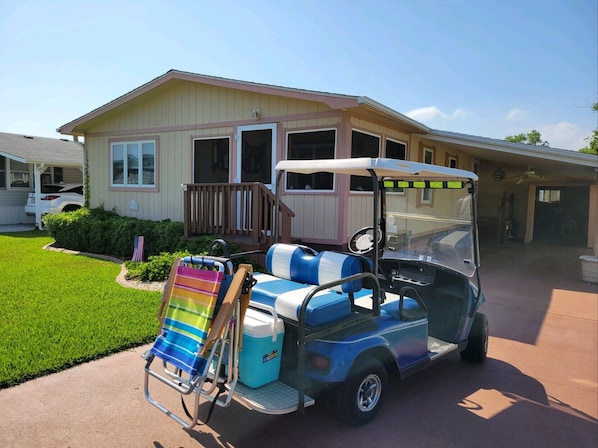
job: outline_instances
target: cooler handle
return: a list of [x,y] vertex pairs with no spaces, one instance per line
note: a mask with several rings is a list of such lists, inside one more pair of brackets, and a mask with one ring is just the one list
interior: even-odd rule
[[259,309],[267,312],[273,316],[272,331],[272,342],[276,342],[278,335],[277,329],[278,325],[279,318],[275,310],[272,306],[266,305],[258,302],[250,301],[249,306],[253,308]]

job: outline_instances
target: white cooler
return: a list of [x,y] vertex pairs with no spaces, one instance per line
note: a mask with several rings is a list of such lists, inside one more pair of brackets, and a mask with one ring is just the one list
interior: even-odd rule
[[284,322],[277,317],[275,311],[270,307],[263,307],[269,309],[270,314],[250,308],[247,309],[244,320],[242,349],[239,355],[239,381],[251,388],[256,388],[277,380],[279,378],[284,332]]

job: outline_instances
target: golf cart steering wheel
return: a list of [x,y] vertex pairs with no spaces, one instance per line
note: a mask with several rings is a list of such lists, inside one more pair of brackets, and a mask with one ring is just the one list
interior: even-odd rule
[[[371,226],[369,227],[365,227],[359,230],[352,235],[349,241],[348,246],[349,251],[355,254],[363,255],[368,253],[372,251],[374,246],[374,230]],[[378,229],[378,243],[380,243],[382,239],[382,233],[381,229]]]

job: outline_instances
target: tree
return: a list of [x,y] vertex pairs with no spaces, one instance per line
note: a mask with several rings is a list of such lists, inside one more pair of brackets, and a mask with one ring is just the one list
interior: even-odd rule
[[[593,154],[598,154],[598,128],[595,128],[592,137],[588,137],[584,140],[588,141],[588,146],[584,147],[578,151],[582,153]],[[594,103],[592,107],[592,111],[598,112],[598,103]]]
[[530,132],[526,134],[523,133],[515,135],[505,137],[504,140],[512,142],[532,145],[544,147],[549,147],[548,141],[542,141],[541,133],[535,129]]

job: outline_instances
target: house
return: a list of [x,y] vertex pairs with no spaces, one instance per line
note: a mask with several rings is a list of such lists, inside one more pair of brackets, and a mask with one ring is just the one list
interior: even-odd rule
[[29,193],[35,191],[36,186],[51,183],[83,183],[83,149],[81,144],[74,141],[7,133],[0,133],[0,224],[19,224],[35,222],[35,217],[30,217],[25,214],[24,208]]
[[[598,189],[595,156],[551,148],[543,148],[486,138],[435,130],[366,97],[300,90],[172,70],[57,129],[60,133],[85,138],[85,162],[88,167],[89,206],[113,209],[122,215],[155,220],[167,219],[184,222],[186,236],[211,232],[263,241],[271,235],[274,204],[270,190],[276,182],[275,164],[278,160],[381,156],[457,167],[479,173],[480,225],[486,238],[499,244],[511,238],[529,242],[537,240],[593,246],[598,219]],[[354,231],[370,224],[371,205],[367,182],[360,178],[319,173],[310,176],[289,174],[283,181],[283,238],[300,240],[308,244],[343,246]],[[421,207],[430,206],[434,198],[422,196]]]

